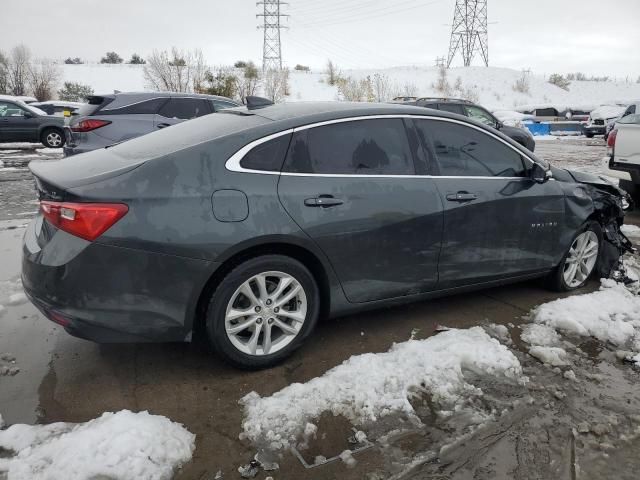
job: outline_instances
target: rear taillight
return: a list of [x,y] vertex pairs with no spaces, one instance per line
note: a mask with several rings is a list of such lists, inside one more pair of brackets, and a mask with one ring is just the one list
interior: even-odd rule
[[77,124],[70,127],[73,132],[88,132],[102,127],[110,124],[112,122],[98,119],[86,119],[81,121]]
[[607,141],[607,152],[608,156],[612,157],[614,156],[615,146],[617,134],[617,129],[613,129],[609,134]]
[[40,201],[40,208],[45,218],[56,227],[66,232],[92,242],[112,226],[128,212],[128,206],[124,204],[96,203],[76,203],[62,202]]

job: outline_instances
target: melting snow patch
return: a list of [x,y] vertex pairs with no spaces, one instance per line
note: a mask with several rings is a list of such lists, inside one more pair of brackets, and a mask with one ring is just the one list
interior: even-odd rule
[[10,295],[8,300],[7,305],[12,306],[23,304],[27,302],[27,298],[25,294],[22,292],[18,293],[17,293]]
[[546,346],[555,345],[560,342],[560,338],[555,329],[543,324],[528,324],[523,329],[521,335],[521,339],[525,342],[531,345]]
[[566,358],[568,353],[564,349],[557,347],[532,346],[529,350],[530,355],[531,355],[539,360],[543,363],[553,366],[563,366],[567,364]]
[[620,229],[625,235],[638,236],[640,236],[640,227],[639,227],[635,225],[627,224],[623,224]]
[[93,478],[108,478],[120,480],[167,480],[172,477],[175,469],[191,459],[196,437],[180,425],[164,417],[143,412],[135,413],[124,410],[116,413],[105,413],[98,418],[82,424],[57,423],[46,425],[31,425],[16,424],[0,432],[0,447],[15,452],[15,456],[8,458],[0,458],[0,472],[6,472],[11,480],[33,480],[59,478],[67,480],[83,480]]
[[394,345],[389,351],[377,354],[369,353],[352,357],[323,375],[304,384],[292,384],[269,397],[262,398],[254,391],[239,401],[245,408],[242,437],[273,450],[284,448],[294,444],[304,431],[308,422],[327,412],[344,416],[358,425],[392,413],[403,413],[416,418],[408,396],[412,388],[428,389],[435,404],[451,409],[458,407],[471,395],[480,395],[482,391],[465,381],[464,371],[471,371],[478,374],[499,376],[525,382],[520,363],[510,350],[491,337],[480,326],[464,330],[453,329],[423,340],[411,340]]
[[535,323],[546,325],[563,331],[583,336],[592,336],[603,342],[609,342],[616,346],[623,346],[627,345],[635,351],[640,351],[640,296],[631,292],[621,284],[616,283],[610,280],[603,280],[600,290],[592,293],[559,299],[542,305],[533,312],[533,319]]

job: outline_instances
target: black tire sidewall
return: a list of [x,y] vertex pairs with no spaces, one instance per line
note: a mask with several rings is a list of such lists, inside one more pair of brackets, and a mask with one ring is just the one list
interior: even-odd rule
[[[65,143],[65,139],[64,134],[63,132],[54,128],[48,128],[43,131],[41,135],[41,143],[47,148],[61,148],[63,147]],[[61,140],[61,144],[58,146],[52,146],[48,144],[47,139],[48,134],[53,132],[58,133],[60,136]]]
[[[599,264],[603,243],[603,234],[600,225],[594,221],[590,221],[583,226],[574,236],[571,241],[567,250],[563,256],[561,261],[557,268],[556,275],[556,282],[559,291],[572,291],[581,288],[585,285],[598,269],[598,262]],[[584,282],[577,286],[571,287],[567,285],[564,279],[564,267],[566,259],[573,244],[577,237],[588,230],[594,231],[598,239],[598,251],[595,264],[589,276]]]
[[[281,255],[266,255],[248,260],[235,268],[224,278],[216,289],[209,303],[206,316],[206,329],[209,340],[215,352],[227,362],[237,367],[247,369],[257,369],[270,367],[280,362],[290,355],[300,346],[313,330],[318,319],[320,308],[320,297],[317,283],[309,270],[300,262],[292,258]],[[256,356],[248,355],[236,349],[229,339],[225,329],[225,317],[227,305],[231,297],[239,286],[248,279],[255,275],[267,271],[280,271],[294,277],[301,285],[305,292],[307,300],[307,316],[299,334],[292,342],[281,350],[273,354],[262,356]]]

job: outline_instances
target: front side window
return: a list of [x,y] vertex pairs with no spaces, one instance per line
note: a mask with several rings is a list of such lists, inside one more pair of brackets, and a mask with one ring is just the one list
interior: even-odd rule
[[6,102],[0,102],[0,117],[21,117],[25,115],[25,110],[16,105],[12,103]]
[[445,176],[474,176],[521,177],[527,175],[521,155],[504,143],[486,133],[474,128],[451,122],[428,120],[415,121],[417,126],[421,131],[423,136],[429,140],[436,157],[440,175]]
[[475,106],[464,106],[467,116],[488,126],[495,127],[497,123],[496,119],[483,109],[479,108]]
[[411,175],[416,173],[403,120],[397,119],[374,119],[342,122],[308,129],[297,132],[291,143],[285,171],[299,173],[376,175]]
[[211,113],[211,110],[206,100],[202,99],[184,98],[171,98],[159,111],[160,115],[166,118],[173,118],[186,120],[202,116]]

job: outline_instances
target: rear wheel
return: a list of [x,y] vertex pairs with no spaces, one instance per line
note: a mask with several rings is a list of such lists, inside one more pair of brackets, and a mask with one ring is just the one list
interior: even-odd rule
[[313,329],[319,314],[319,293],[317,284],[309,270],[301,263],[289,257],[278,255],[268,255],[249,260],[239,265],[225,277],[214,293],[209,304],[206,321],[208,336],[216,352],[226,361],[240,368],[256,369],[268,367],[277,364],[298,348]]
[[585,135],[588,139],[589,137],[589,139],[594,137],[594,134],[589,132],[586,132]]
[[65,141],[64,136],[62,131],[54,128],[50,128],[43,131],[41,137],[41,141],[44,146],[48,148],[60,148],[64,145]]
[[589,222],[574,238],[569,249],[564,256],[560,263],[547,279],[548,286],[554,290],[559,291],[568,291],[580,288],[584,286],[595,270],[601,248],[602,240],[602,232],[600,226],[595,222]]

